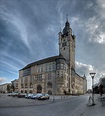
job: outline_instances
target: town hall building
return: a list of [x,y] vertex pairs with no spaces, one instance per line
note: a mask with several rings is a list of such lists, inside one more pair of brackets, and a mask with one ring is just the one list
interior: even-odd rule
[[59,39],[58,37],[59,43],[58,41],[59,49],[59,55],[47,58],[34,62],[30,63],[20,70],[19,71],[18,88],[19,92],[24,93],[40,93],[59,94],[67,94],[65,93],[72,94],[83,94],[86,92],[87,82],[86,78],[85,76],[81,77],[80,75],[76,73],[75,68],[75,46],[76,36],[72,34],[72,29],[70,28],[70,24],[67,19],[65,26],[62,32],[59,32]]

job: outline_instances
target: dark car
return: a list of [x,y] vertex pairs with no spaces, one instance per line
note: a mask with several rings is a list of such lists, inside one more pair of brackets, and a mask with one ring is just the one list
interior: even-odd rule
[[45,100],[50,98],[50,95],[48,94],[42,94],[42,96],[38,97],[38,100]]
[[18,96],[18,98],[24,98],[26,94],[19,93]]

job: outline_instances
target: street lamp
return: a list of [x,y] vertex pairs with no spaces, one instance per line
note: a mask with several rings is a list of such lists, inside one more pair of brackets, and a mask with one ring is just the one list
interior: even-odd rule
[[92,78],[92,105],[95,105],[94,100],[94,92],[93,88],[94,82],[94,77],[96,73],[89,73]]
[[53,102],[55,102],[55,93],[56,89],[55,91],[56,87],[55,88],[56,84],[56,69],[54,70],[53,83]]

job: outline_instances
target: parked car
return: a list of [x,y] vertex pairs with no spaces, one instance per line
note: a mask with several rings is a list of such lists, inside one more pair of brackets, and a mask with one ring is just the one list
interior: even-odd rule
[[25,97],[26,98],[32,98],[30,97],[34,94],[28,93],[30,94],[26,94]]
[[37,99],[37,94],[33,94],[31,97],[31,99]]
[[12,93],[8,93],[8,96],[12,96]]
[[22,98],[25,97],[26,94],[20,93],[18,94],[18,98]]
[[44,95],[42,93],[38,93],[37,95],[37,99],[42,96]]
[[48,94],[42,94],[42,96],[38,97],[38,100],[45,100],[50,98],[50,95]]
[[31,99],[37,99],[43,95],[42,93],[36,93],[38,94],[33,94],[31,97]]
[[16,92],[11,92],[13,93],[9,93],[8,96],[14,96],[12,97],[18,96],[18,93]]
[[15,92],[12,94],[13,97],[18,96],[19,93]]

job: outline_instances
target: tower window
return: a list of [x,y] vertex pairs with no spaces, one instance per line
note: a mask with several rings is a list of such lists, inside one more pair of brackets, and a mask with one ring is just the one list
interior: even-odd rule
[[63,42],[62,44],[62,48],[63,47],[67,45],[67,42]]

